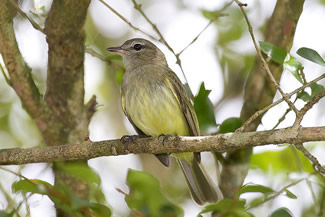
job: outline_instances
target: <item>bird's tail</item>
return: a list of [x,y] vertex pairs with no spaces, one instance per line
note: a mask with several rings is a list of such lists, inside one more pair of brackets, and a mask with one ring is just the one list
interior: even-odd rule
[[222,199],[223,197],[221,190],[212,181],[198,161],[194,158],[192,158],[191,162],[186,161],[188,160],[180,159],[176,159],[182,170],[184,174],[191,193],[192,197],[197,204],[202,205],[206,203],[215,203]]

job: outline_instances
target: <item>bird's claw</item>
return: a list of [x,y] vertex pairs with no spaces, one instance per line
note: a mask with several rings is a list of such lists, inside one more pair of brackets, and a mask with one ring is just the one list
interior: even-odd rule
[[163,136],[162,144],[164,145],[167,140],[171,137],[173,136],[169,134],[165,135],[167,134],[160,134],[158,137],[159,140],[161,136],[162,138]]
[[126,150],[130,150],[128,148],[130,143],[132,143],[137,139],[141,138],[145,138],[149,136],[143,135],[125,135],[120,138],[121,143],[125,144],[124,145]]

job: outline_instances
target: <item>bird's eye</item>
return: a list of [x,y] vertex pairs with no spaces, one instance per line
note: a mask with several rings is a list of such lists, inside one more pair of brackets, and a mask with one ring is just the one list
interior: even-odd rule
[[140,44],[136,44],[133,46],[134,50],[139,51],[144,47]]

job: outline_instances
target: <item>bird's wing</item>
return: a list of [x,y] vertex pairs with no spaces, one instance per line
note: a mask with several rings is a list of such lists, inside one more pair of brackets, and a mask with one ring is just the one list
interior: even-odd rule
[[165,82],[173,92],[173,93],[181,108],[187,122],[189,126],[191,134],[191,136],[199,136],[200,134],[199,125],[197,117],[194,109],[190,99],[187,94],[185,89],[181,82],[177,76],[173,71],[169,70],[168,75],[165,81]]

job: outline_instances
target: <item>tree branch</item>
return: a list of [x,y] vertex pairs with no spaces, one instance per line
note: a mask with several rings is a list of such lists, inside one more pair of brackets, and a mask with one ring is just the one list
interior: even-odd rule
[[[260,110],[257,111],[250,117],[248,119],[241,127],[236,130],[239,132],[241,132],[247,129],[250,124],[261,115],[268,111],[268,110],[284,101],[284,98],[282,98],[278,100]],[[325,78],[325,74],[323,74],[310,82],[305,84],[299,88],[286,95],[289,97],[293,96],[293,95],[298,93],[311,85]],[[303,117],[303,115],[300,116]]]
[[88,133],[88,122],[87,113],[84,104],[84,57],[85,49],[84,45],[85,35],[83,28],[85,21],[90,0],[85,0],[81,1],[75,0],[69,0],[67,1],[54,1],[45,23],[45,32],[49,48],[47,83],[47,88],[44,98],[48,105],[53,111],[55,117],[59,122],[63,123],[63,127],[55,129],[58,133],[51,138],[47,138],[52,145],[59,145],[68,143],[72,143],[83,140]]
[[304,144],[295,144],[295,147],[305,155],[305,157],[309,159],[317,169],[319,173],[325,175],[325,167],[320,164],[316,157],[311,154],[303,145]]
[[28,163],[64,161],[83,160],[104,156],[109,156],[124,155],[132,153],[136,154],[145,153],[157,154],[166,153],[193,152],[213,151],[222,152],[270,144],[282,144],[284,143],[299,144],[312,141],[321,141],[325,140],[325,126],[319,127],[302,128],[298,131],[294,128],[288,128],[276,130],[255,132],[230,133],[213,136],[189,137],[172,137],[166,141],[162,146],[162,141],[155,137],[135,139],[128,141],[126,145],[119,139],[95,142],[88,141],[78,144],[73,144],[58,146],[37,147],[24,149],[17,148],[13,149],[6,149],[0,150],[0,165],[24,164]]

